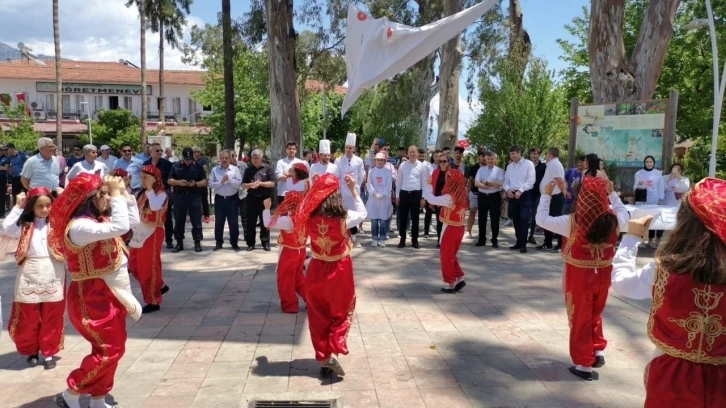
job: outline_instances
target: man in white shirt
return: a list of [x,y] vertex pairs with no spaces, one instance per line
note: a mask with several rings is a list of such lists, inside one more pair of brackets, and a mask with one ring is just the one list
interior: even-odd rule
[[[361,186],[365,181],[366,177],[366,173],[363,160],[355,154],[356,133],[348,133],[346,137],[345,150],[345,154],[337,159],[335,163],[338,169],[338,176],[341,187],[341,193],[344,205],[347,209],[354,210],[355,208],[356,199],[352,194],[346,184],[344,176],[348,175],[355,179],[357,190],[361,192]],[[358,227],[351,228],[351,233],[355,242]]]
[[490,151],[484,153],[485,161],[485,165],[479,168],[474,179],[474,185],[478,188],[477,203],[479,236],[475,246],[484,246],[486,243],[486,231],[487,213],[489,216],[491,225],[492,235],[491,243],[493,248],[498,248],[498,244],[499,222],[501,214],[501,191],[504,180],[504,170],[496,166],[497,159],[497,155]]
[[242,177],[237,167],[230,165],[231,155],[232,153],[228,150],[223,150],[219,156],[219,165],[213,168],[211,176],[209,180],[209,186],[215,193],[214,203],[215,215],[215,232],[214,232],[216,244],[214,251],[221,249],[223,244],[223,232],[225,221],[227,221],[230,235],[230,242],[232,249],[238,250],[239,228],[238,218],[239,214],[238,199],[238,190],[242,183]]
[[[565,171],[563,166],[559,160],[559,149],[556,147],[550,147],[546,154],[546,168],[545,173],[540,185],[540,191],[544,195],[544,187],[549,183],[554,180],[556,184],[552,193],[549,211],[549,215],[553,217],[562,215],[564,203],[564,196],[563,191],[566,191],[565,176]],[[551,230],[544,229],[544,243],[536,248],[537,250],[553,249],[552,242],[554,234]],[[561,240],[560,235],[557,239]]]
[[418,160],[419,155],[417,146],[413,145],[409,147],[408,154],[409,160],[401,163],[398,170],[398,182],[396,188],[396,202],[399,207],[398,216],[400,218],[399,229],[400,241],[398,245],[399,249],[405,247],[406,235],[406,229],[409,217],[412,223],[411,229],[412,237],[412,247],[416,249],[420,248],[418,241],[419,219],[420,208],[426,204],[423,198],[423,188],[429,178],[428,167]]
[[277,179],[277,194],[278,204],[283,202],[285,193],[287,192],[287,183],[286,183],[290,170],[295,163],[304,163],[309,170],[309,164],[306,162],[296,157],[298,147],[296,142],[292,141],[289,141],[286,146],[287,157],[284,158],[277,161],[275,170],[275,174]]
[[508,166],[505,175],[503,188],[506,192],[516,236],[516,244],[509,248],[513,250],[518,250],[522,253],[528,252],[526,247],[528,236],[528,230],[531,208],[532,190],[536,180],[536,176],[534,164],[530,161],[522,157],[521,150],[518,146],[512,146],[509,150],[509,156],[512,161]]
[[169,162],[173,163],[179,161],[178,157],[176,157],[171,147],[166,147],[164,151],[164,158],[168,160]]
[[84,159],[73,165],[67,176],[67,180],[70,181],[81,173],[97,174],[101,177],[105,176],[108,172],[108,169],[104,163],[96,160],[97,154],[97,150],[95,146],[91,144],[88,144],[83,147]]
[[108,170],[115,169],[115,164],[118,158],[110,154],[111,148],[107,145],[102,145],[100,149],[101,156],[96,158],[96,161],[103,163],[107,168]]
[[334,174],[339,177],[339,171],[337,166],[331,162],[331,155],[330,140],[324,139],[319,141],[319,151],[320,161],[311,165],[310,172],[310,178],[313,179],[315,175],[322,175],[328,173]]

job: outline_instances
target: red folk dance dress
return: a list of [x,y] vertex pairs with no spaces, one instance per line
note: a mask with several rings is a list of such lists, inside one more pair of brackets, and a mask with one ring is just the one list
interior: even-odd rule
[[280,250],[276,271],[277,275],[277,287],[283,313],[297,313],[299,310],[298,295],[305,301],[305,290],[303,269],[306,258],[306,246],[307,236],[304,224],[296,229],[292,229],[292,224],[289,217],[281,221],[281,214],[293,214],[304,196],[298,191],[288,191],[283,202],[278,207],[274,216],[270,215],[270,210],[263,210],[263,221],[266,228],[279,230],[278,243]]
[[117,366],[125,351],[126,334],[126,315],[138,320],[141,314],[141,306],[131,292],[125,249],[121,236],[140,222],[135,198],[127,199],[121,196],[110,198],[111,218],[102,222],[89,216],[71,217],[82,203],[102,186],[101,178],[95,175],[81,174],[73,180],[56,201],[51,212],[51,221],[57,218],[59,226],[63,225],[67,266],[72,279],[67,296],[69,318],[74,327],[91,345],[91,354],[84,358],[80,367],[72,371],[67,380],[68,388],[80,394],[89,394],[93,397],[104,396],[112,390]]
[[129,243],[129,259],[128,268],[132,275],[139,281],[142,291],[144,302],[148,305],[160,305],[162,301],[162,289],[165,285],[162,272],[161,253],[165,238],[165,224],[167,213],[168,199],[161,183],[160,172],[154,165],[143,166],[142,172],[150,172],[155,170],[158,175],[159,188],[145,191],[139,197],[137,203],[141,222],[133,231],[132,237]]
[[428,203],[441,207],[440,214],[440,219],[443,224],[441,233],[440,248],[440,259],[443,281],[449,285],[457,283],[456,290],[463,288],[465,284],[463,280],[464,273],[458,261],[457,254],[464,236],[466,215],[468,210],[468,194],[464,176],[459,170],[448,170],[441,196],[434,196],[430,178],[424,190],[424,198]]
[[[8,331],[11,338],[15,343],[18,354],[25,356],[37,356],[40,352],[46,360],[53,357],[63,349],[65,320],[64,322],[65,306],[64,292],[65,271],[61,245],[52,238],[51,227],[47,219],[36,218],[33,225],[18,226],[17,223],[23,211],[21,207],[14,207],[3,223],[4,235],[19,240],[15,256],[18,268],[15,287],[14,299],[8,323]],[[28,199],[39,193],[33,189],[28,194]]]
[[575,213],[567,215],[554,217],[549,216],[551,196],[547,194],[542,195],[536,215],[536,222],[540,227],[565,237],[562,250],[562,257],[565,261],[563,288],[570,329],[569,347],[572,360],[578,369],[590,369],[596,364],[596,356],[603,356],[607,343],[603,332],[602,313],[605,307],[611,280],[612,262],[618,235],[615,231],[606,243],[596,245],[588,243],[586,237],[592,224],[601,216],[608,212],[613,211],[617,217],[621,229],[627,228],[629,213],[616,193],[607,193],[608,180],[595,177],[585,177],[577,199]]
[[[617,294],[634,299],[653,299],[647,329],[648,336],[655,347],[652,360],[645,368],[644,379],[646,391],[645,408],[715,408],[726,407],[726,310],[726,284],[708,285],[697,282],[688,274],[675,274],[661,267],[658,257],[643,268],[637,267],[636,260],[641,237],[627,234],[623,239],[615,257],[612,275],[612,288]],[[687,197],[690,204],[707,227],[718,235],[726,244],[726,181],[707,178],[696,185]]]

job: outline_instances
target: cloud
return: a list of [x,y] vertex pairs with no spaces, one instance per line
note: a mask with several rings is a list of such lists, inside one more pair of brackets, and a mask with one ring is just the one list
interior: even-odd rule
[[[477,100],[474,100],[470,105],[462,95],[459,95],[459,120],[458,135],[459,139],[464,139],[467,131],[473,125],[475,121],[481,113],[482,109],[481,103]],[[440,94],[438,94],[431,100],[430,109],[430,117],[434,116],[433,131],[429,141],[434,142],[438,131],[437,117],[439,112]]]
[[[116,61],[126,59],[137,65],[140,65],[139,22],[137,9],[124,7],[125,1],[117,0],[64,0],[60,2],[59,17],[62,58],[92,61]],[[3,22],[0,26],[0,40],[14,47],[19,42],[23,42],[38,54],[54,55],[52,7],[48,0],[2,0]],[[146,37],[146,55],[148,68],[158,68],[159,62],[158,54],[159,36],[148,31]],[[165,49],[165,69],[193,69],[181,63],[181,51],[172,49],[167,45]],[[190,29],[195,24],[203,25],[203,21],[195,16],[189,15],[184,37],[188,37]]]

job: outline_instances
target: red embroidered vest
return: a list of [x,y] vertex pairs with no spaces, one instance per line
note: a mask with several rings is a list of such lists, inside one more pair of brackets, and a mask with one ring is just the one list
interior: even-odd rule
[[292,249],[302,249],[306,247],[307,236],[306,231],[306,226],[302,226],[294,228],[292,232],[290,232],[283,230],[279,230],[278,241],[278,245]]
[[[17,265],[21,265],[25,262],[34,230],[34,224],[30,224],[28,225],[23,225],[21,231],[15,256]],[[64,261],[62,244],[55,239],[50,224],[48,223],[47,228],[48,252],[52,258],[58,261]]]
[[587,234],[578,231],[574,216],[570,215],[571,225],[570,237],[563,237],[564,242],[561,254],[564,261],[572,265],[584,268],[601,268],[611,266],[615,253],[615,245],[617,241],[617,233],[613,233],[611,237],[604,243],[600,244],[590,244],[585,237]]
[[139,209],[140,217],[142,222],[153,225],[157,227],[164,226],[166,219],[167,212],[166,209],[168,205],[168,198],[165,200],[164,205],[161,209],[156,211],[152,211],[149,207],[148,203],[148,199],[145,193],[138,198],[137,205]]
[[318,215],[313,215],[307,221],[306,229],[311,239],[311,248],[314,258],[322,260],[332,262],[342,259],[349,255],[352,247],[352,240],[346,224],[346,219],[342,217],[326,217]]
[[[121,265],[123,261],[123,253],[127,251],[125,245],[120,237],[94,242],[88,245],[80,247],[73,244],[68,235],[73,221],[70,222],[67,228],[65,236],[66,258],[69,272],[73,281],[81,281],[91,279],[104,277],[117,270]],[[88,217],[95,222],[99,222],[91,217]]]
[[442,207],[440,213],[440,218],[441,222],[450,226],[464,226],[466,219],[467,208],[463,208],[466,206],[457,206],[453,202],[452,207]]
[[726,365],[726,298],[726,285],[707,285],[696,283],[689,275],[669,273],[656,265],[656,275],[653,287],[653,302],[647,328],[649,337],[654,344],[667,355],[701,364]]

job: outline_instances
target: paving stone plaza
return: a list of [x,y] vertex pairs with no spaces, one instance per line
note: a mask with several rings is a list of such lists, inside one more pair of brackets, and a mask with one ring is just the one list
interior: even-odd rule
[[[650,304],[610,297],[604,316],[608,365],[599,369],[600,381],[584,382],[569,373],[568,325],[561,288],[563,262],[558,254],[538,252],[532,247],[527,255],[506,249],[513,238],[513,229],[504,227],[498,249],[473,247],[473,241],[466,238],[458,255],[466,275],[467,287],[458,295],[440,293],[441,279],[435,238],[421,240],[422,249],[370,248],[369,234],[359,235],[362,246],[353,251],[357,301],[354,323],[348,338],[350,354],[339,359],[348,374],[343,378],[321,378],[312,348],[304,310],[295,315],[281,313],[274,274],[278,251],[233,252],[225,242],[225,250],[213,252],[213,224],[205,224],[204,252],[163,253],[165,280],[172,290],[164,297],[161,311],[143,316],[139,322],[128,321],[128,340],[111,395],[121,408],[248,407],[256,400],[336,400],[337,407],[385,408],[546,407],[643,407],[643,370],[654,349],[644,333]],[[90,346],[67,322],[65,346],[54,370],[28,366],[16,352],[5,326],[0,341],[0,407],[55,407],[53,396],[66,388],[66,377],[90,351]],[[7,324],[12,300],[16,269],[11,255],[0,266],[0,292],[4,320]],[[640,263],[648,262],[654,251],[642,249]],[[142,299],[137,283],[132,279],[135,294]]]

